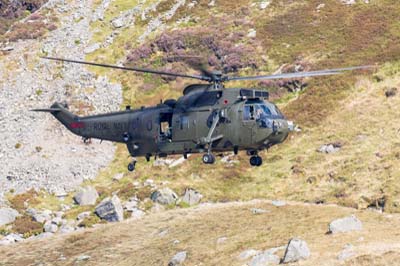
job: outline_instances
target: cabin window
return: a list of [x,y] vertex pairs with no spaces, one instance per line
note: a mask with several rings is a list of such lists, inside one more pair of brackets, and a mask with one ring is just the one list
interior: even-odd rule
[[181,116],[180,119],[180,128],[181,130],[189,128],[189,120],[187,116]]

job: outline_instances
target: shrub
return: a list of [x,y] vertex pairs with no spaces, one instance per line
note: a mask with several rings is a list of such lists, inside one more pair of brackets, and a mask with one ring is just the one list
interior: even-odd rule
[[25,203],[36,204],[38,203],[38,200],[36,198],[38,195],[38,193],[33,189],[30,190],[24,193],[16,195],[13,197],[9,199],[8,199],[10,203],[13,208],[20,211],[25,209]]
[[35,221],[29,216],[20,216],[19,218],[18,216],[14,223],[12,229],[16,232],[25,236],[23,237],[30,237],[30,236],[39,234],[43,232],[43,228],[42,224]]

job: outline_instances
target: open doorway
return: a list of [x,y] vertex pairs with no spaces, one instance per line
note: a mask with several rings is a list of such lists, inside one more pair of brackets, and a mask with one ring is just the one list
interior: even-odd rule
[[172,123],[172,112],[170,113],[160,113],[160,118],[159,123],[160,123],[159,127],[160,131],[159,133],[160,141],[171,141],[172,137],[172,127],[171,129]]

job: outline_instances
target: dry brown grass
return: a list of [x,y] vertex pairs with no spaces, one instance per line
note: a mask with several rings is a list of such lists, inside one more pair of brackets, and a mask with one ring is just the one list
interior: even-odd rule
[[[307,241],[312,254],[310,259],[301,263],[301,265],[340,265],[337,256],[345,244],[352,243],[358,256],[353,261],[349,261],[347,265],[368,265],[372,262],[377,263],[371,265],[389,265],[385,260],[400,259],[399,254],[395,252],[399,247],[398,241],[400,225],[400,215],[389,216],[368,211],[360,211],[334,206],[292,204],[281,207],[274,207],[266,201],[250,201],[252,202],[217,204],[186,209],[172,210],[146,216],[143,220],[104,225],[97,228],[65,236],[58,236],[44,240],[27,242],[18,245],[0,248],[0,261],[7,265],[17,265],[38,263],[56,265],[74,265],[76,258],[83,254],[92,256],[84,265],[166,265],[171,257],[177,252],[185,250],[189,253],[185,265],[244,265],[235,258],[244,250],[251,248],[263,250],[269,248],[285,245],[291,237],[297,236]],[[326,234],[328,224],[331,220],[354,213],[362,220],[364,228],[362,231],[335,235]],[[272,212],[254,216],[249,209],[254,207],[263,208]],[[229,239],[223,244],[216,244],[217,239],[224,236]],[[159,233],[168,229],[166,236],[160,236]],[[171,244],[176,239],[180,241],[178,245]],[[58,260],[62,255],[66,257],[66,261]]]

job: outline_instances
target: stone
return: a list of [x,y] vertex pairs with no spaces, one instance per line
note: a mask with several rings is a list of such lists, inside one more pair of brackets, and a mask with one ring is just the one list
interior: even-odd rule
[[175,204],[178,199],[178,197],[176,193],[169,188],[166,187],[158,190],[152,193],[150,199],[151,197],[151,200],[157,203],[164,205],[170,205]]
[[339,261],[344,261],[355,256],[356,254],[352,245],[350,244],[346,244],[343,250],[339,253],[338,258]]
[[126,203],[125,201],[124,208],[124,209],[128,211],[128,212],[132,212],[137,209],[138,203],[138,199],[134,197],[135,198],[130,198]]
[[329,154],[334,153],[340,150],[342,146],[342,144],[338,142],[334,142],[336,143],[331,143],[322,145],[317,151],[321,153],[324,153]]
[[[172,168],[182,164],[187,160],[183,157],[180,158],[176,160],[174,160],[169,164],[169,168]],[[189,157],[192,155],[188,154],[187,157]]]
[[90,259],[92,257],[88,255],[82,255],[78,257],[77,256],[76,261],[86,261]]
[[3,245],[7,245],[12,244],[14,243],[23,241],[25,239],[21,236],[23,235],[15,234],[9,234],[0,240],[0,246]]
[[75,231],[74,227],[71,226],[66,224],[67,225],[62,225],[59,230],[59,233],[64,234],[70,233],[74,231]]
[[181,251],[174,255],[173,257],[168,264],[168,266],[175,266],[182,265],[182,264],[186,259],[187,256],[187,252],[185,251]]
[[151,179],[147,179],[145,180],[143,185],[146,186],[150,186],[151,187],[155,185],[154,182],[155,181]]
[[262,214],[270,212],[270,211],[262,209],[257,208],[253,208],[252,207],[251,212],[256,215],[258,214]]
[[358,231],[362,230],[362,223],[354,214],[350,216],[338,219],[335,220],[330,223],[329,226],[328,232],[333,234],[354,231]]
[[44,225],[44,231],[47,232],[52,233],[56,233],[58,231],[58,227],[57,224],[52,223],[51,221],[47,221]]
[[15,47],[9,46],[5,46],[7,47],[0,48],[0,51],[5,52],[9,52],[15,49],[13,48]]
[[118,181],[120,180],[124,177],[124,173],[119,173],[113,176],[113,180]]
[[116,18],[118,19],[114,19],[112,22],[112,26],[116,29],[123,27],[126,25],[124,19],[122,18]]
[[262,1],[259,6],[261,10],[263,10],[267,8],[271,3],[270,1]]
[[77,220],[81,220],[85,219],[85,218],[90,216],[91,212],[89,211],[85,211],[87,212],[83,212],[79,214],[78,213]]
[[218,238],[216,242],[218,245],[223,244],[229,239],[226,237],[221,237],[219,238]]
[[0,226],[1,226],[14,222],[15,220],[19,215],[18,211],[14,210],[16,209],[8,208],[0,208]]
[[272,205],[278,207],[282,207],[286,205],[286,202],[281,200],[273,200],[271,203]]
[[238,258],[240,261],[244,261],[249,259],[255,256],[256,255],[261,253],[262,252],[257,250],[251,249],[249,249],[244,251],[239,254]]
[[262,252],[264,253],[260,253],[254,256],[248,265],[251,266],[257,266],[274,265],[278,265],[280,262],[280,258],[276,255],[272,254],[268,252]]
[[93,205],[95,204],[97,199],[99,196],[95,188],[90,186],[86,186],[88,187],[82,188],[74,195],[74,200],[78,205],[82,206]]
[[47,210],[46,210],[39,212],[35,212],[31,215],[34,221],[41,223],[45,223],[46,221],[50,221],[52,219],[51,214],[52,213]]
[[95,211],[95,212],[100,218],[110,222],[114,222],[121,221],[124,219],[123,214],[123,208],[119,198],[115,195],[111,198],[107,198],[103,200],[100,204],[96,206]]
[[254,29],[250,29],[248,32],[247,37],[251,38],[255,38],[256,36],[256,30]]
[[200,202],[203,197],[204,196],[197,191],[193,189],[189,188],[187,188],[182,198],[182,201],[187,204],[191,206],[201,203]]
[[93,53],[95,51],[99,49],[100,49],[101,46],[100,43],[95,43],[91,45],[84,49],[84,53],[87,54]]
[[140,219],[145,215],[145,212],[139,209],[136,209],[132,211],[131,215],[131,219],[135,220],[139,220]]
[[54,235],[54,233],[49,232],[45,232],[43,233],[42,233],[34,237],[34,239],[41,239],[50,237]]
[[392,97],[396,95],[398,91],[398,89],[394,87],[394,88],[387,89],[385,92],[385,95],[387,98]]
[[286,249],[284,256],[282,260],[283,263],[288,263],[295,262],[300,260],[304,260],[310,257],[310,251],[308,247],[306,242],[300,239],[296,238],[292,238],[289,242]]

